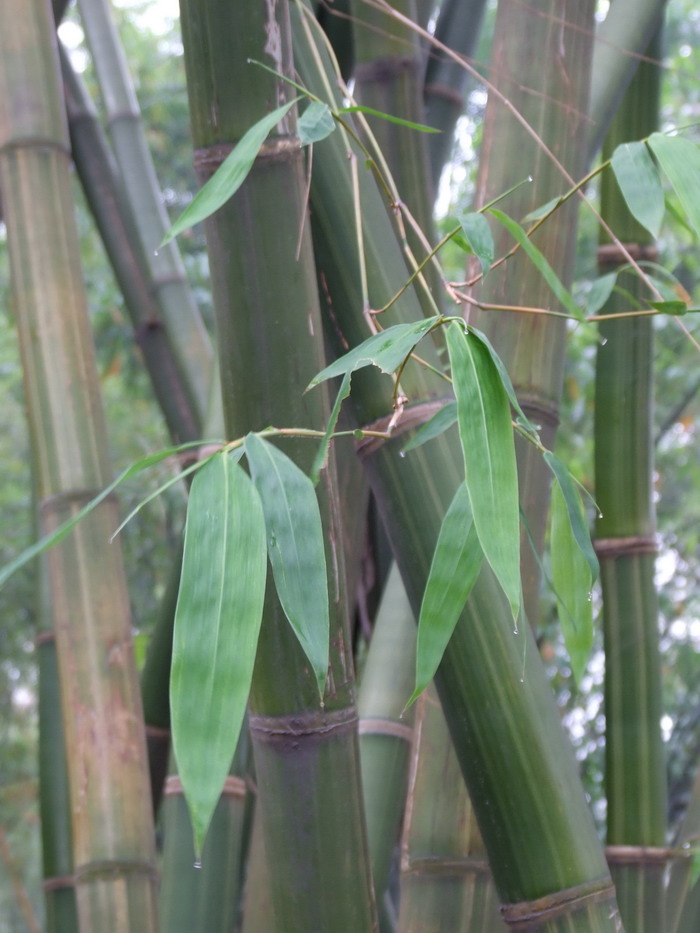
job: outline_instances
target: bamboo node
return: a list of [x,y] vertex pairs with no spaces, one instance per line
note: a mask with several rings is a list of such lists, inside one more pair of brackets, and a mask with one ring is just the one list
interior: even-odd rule
[[425,857],[409,858],[406,871],[411,874],[462,878],[471,874],[486,876],[490,876],[490,866],[486,859],[467,856],[463,857],[427,856]]
[[358,718],[355,706],[331,712],[316,711],[285,716],[250,715],[249,719],[250,731],[257,741],[270,744],[284,744],[292,740],[306,736],[314,736],[321,738],[357,728]]
[[611,559],[623,556],[629,556],[637,554],[656,554],[658,549],[655,536],[630,536],[626,537],[596,538],[593,543],[596,554],[600,557]]
[[9,140],[0,146],[0,153],[6,154],[14,150],[20,150],[25,149],[55,151],[71,159],[71,151],[69,146],[57,139],[48,137],[38,136],[20,136]]
[[369,717],[359,719],[359,735],[380,735],[399,738],[409,742],[413,741],[413,728],[406,724],[397,721],[379,717]]
[[659,252],[657,247],[653,245],[644,245],[636,243],[626,243],[622,245],[628,255],[624,254],[618,244],[605,244],[598,247],[597,252],[597,260],[599,268],[612,266],[616,267],[629,263],[628,254],[636,262],[645,261],[658,262]]
[[665,847],[618,845],[610,845],[605,848],[605,854],[609,865],[665,865],[669,859],[674,856],[675,850]]
[[[235,147],[237,143],[218,143],[205,147],[194,149],[194,166],[198,174],[205,178],[213,174],[231,153]],[[280,136],[265,141],[259,151],[257,158],[267,159],[286,158],[292,153],[300,152],[301,148],[298,138],[294,136]]]
[[431,83],[424,86],[424,95],[427,99],[430,95],[435,96],[459,106],[461,110],[463,103],[463,95],[451,87],[443,83]]
[[548,427],[555,431],[559,424],[559,411],[556,405],[546,399],[541,397],[518,392],[518,400],[524,413],[540,428]]
[[129,874],[144,874],[157,879],[158,874],[156,865],[151,860],[135,859],[110,859],[108,860],[98,860],[86,863],[75,870],[74,879],[76,884],[87,883],[96,880]]
[[401,57],[394,57],[378,58],[371,61],[356,64],[354,70],[355,81],[360,84],[364,82],[374,82],[385,83],[392,80],[398,75],[409,73],[418,74],[420,63],[419,59],[414,56],[405,56]]
[[[52,513],[60,511],[62,507],[74,505],[83,506],[90,502],[103,492],[103,488],[87,488],[68,490],[50,495],[44,498],[39,505],[39,510],[42,517]],[[118,500],[114,492],[111,492],[102,498],[102,503],[109,502],[117,502]]]
[[44,644],[51,643],[55,643],[55,632],[52,630],[46,630],[36,635],[34,639],[34,647],[37,648]]
[[[441,399],[425,402],[403,408],[398,419],[394,421],[397,412],[392,413],[362,427],[361,430],[383,433],[390,433],[392,439],[412,429],[418,428],[429,420],[448,403],[454,401],[453,396]],[[360,458],[364,459],[377,451],[386,442],[386,438],[372,436],[364,438],[357,442],[356,451]]]
[[[230,775],[226,777],[220,796],[223,798],[245,798],[248,789],[245,781],[237,776]],[[179,775],[169,775],[166,779],[164,786],[164,796],[168,797],[179,796],[183,796],[183,787]]]
[[57,876],[44,879],[42,885],[43,890],[46,892],[74,887],[75,883],[75,877],[72,875],[66,875],[62,876]]
[[615,889],[609,876],[564,889],[531,901],[524,901],[514,904],[504,904],[500,908],[503,919],[515,933],[526,933],[540,929],[542,924],[568,913],[583,909],[594,903],[608,900],[615,901]]
[[160,740],[169,740],[171,733],[170,729],[147,724],[145,726],[145,734],[149,737]]

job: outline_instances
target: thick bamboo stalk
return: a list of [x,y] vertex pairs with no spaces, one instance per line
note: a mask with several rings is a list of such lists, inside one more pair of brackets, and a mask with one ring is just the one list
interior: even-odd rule
[[110,135],[126,192],[138,230],[144,255],[149,264],[151,278],[169,337],[182,373],[190,366],[194,382],[191,386],[197,411],[207,411],[213,353],[208,336],[187,284],[184,267],[175,241],[159,246],[170,225],[143,130],[138,102],[112,18],[107,0],[82,0],[79,8],[101,91]]
[[[3,47],[0,69],[0,176],[10,249],[13,288],[33,449],[37,451],[36,479],[43,531],[48,531],[73,514],[110,480],[107,443],[83,290],[71,200],[67,133],[60,101],[57,54],[50,10],[43,1],[5,5],[0,8],[0,31]],[[120,549],[108,540],[118,521],[115,503],[106,501],[48,556],[60,675],[72,812],[75,877],[81,930],[156,930],[154,843],[141,708],[131,641],[131,623]]]
[[669,933],[685,933],[696,928],[691,924],[700,918],[700,893],[696,891],[694,897],[690,893],[690,886],[692,863],[692,850],[696,848],[700,842],[700,768],[697,769],[688,806],[674,841],[676,850],[685,851],[685,857],[677,857],[671,862],[666,899],[666,927]]
[[[327,526],[331,603],[331,667],[324,708],[320,708],[316,682],[270,586],[265,609],[250,700],[250,724],[272,899],[280,931],[332,930],[365,933],[374,927],[374,910],[362,819],[352,663],[344,615],[342,535],[336,519],[332,466],[318,487]],[[291,113],[263,146],[251,174],[231,202],[209,219],[206,230],[218,331],[224,412],[228,434],[233,438],[272,423],[322,426],[328,411],[324,395],[301,394],[322,363],[322,339],[308,229],[304,232],[302,161]],[[291,68],[287,4],[264,6],[252,0],[236,4],[214,0],[182,4],[182,22],[196,163],[200,179],[205,181],[250,126],[289,95],[289,89],[246,61],[252,57],[288,74]],[[284,447],[302,468],[309,468],[315,450],[297,440]]]
[[[527,627],[516,637],[503,594],[489,571],[483,572],[449,646],[439,673],[440,694],[489,855],[499,893],[510,918],[529,910],[540,911],[532,929],[619,930],[619,919],[603,855],[535,645]],[[460,480],[462,456],[454,436],[444,435],[425,447],[400,457],[402,438],[361,450],[413,608],[418,611],[441,520]],[[332,318],[351,347],[367,336],[358,270],[348,264],[356,249],[350,219],[353,215],[353,187],[348,152],[341,139],[329,139],[315,154],[312,184],[312,212],[317,260]],[[397,267],[391,242],[381,227],[380,211],[363,174],[364,240],[371,305],[379,308],[403,281],[402,275],[393,283],[389,277]],[[353,377],[354,398],[360,424],[387,424],[392,410],[390,381],[364,370]],[[320,72],[306,44],[303,19],[295,36],[295,62],[305,82],[317,93],[327,96],[333,80]],[[446,394],[441,384],[409,365],[403,385],[414,405]],[[385,316],[389,325],[405,314],[415,321],[420,316],[414,296],[407,294]],[[421,353],[431,358],[430,348],[421,346]],[[378,226],[369,226],[369,214]]]
[[[638,318],[631,321],[602,321],[596,366],[595,425],[595,494],[601,513],[596,522],[596,545],[601,567],[605,653],[606,774],[608,858],[617,888],[621,915],[628,931],[651,932],[663,929],[666,813],[665,757],[661,733],[661,663],[658,640],[658,607],[654,582],[655,516],[653,497],[653,325],[649,319]],[[626,93],[606,140],[605,150],[609,156],[619,143],[635,140],[653,133],[658,121],[660,74],[658,66],[642,61]],[[601,214],[629,250],[650,250],[652,236],[631,217],[612,173],[606,174],[602,186]],[[610,245],[601,250],[601,271],[608,272],[625,263],[622,256],[611,255]],[[604,314],[629,308],[629,297],[613,294],[604,308]],[[640,294],[641,284],[636,277],[622,274],[620,284],[631,294]],[[659,32],[647,51],[651,59],[659,56]]]

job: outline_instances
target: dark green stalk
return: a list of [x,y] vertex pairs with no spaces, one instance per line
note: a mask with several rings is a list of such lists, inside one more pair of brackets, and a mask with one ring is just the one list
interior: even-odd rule
[[[374,911],[362,820],[353,674],[342,593],[344,577],[340,529],[336,520],[333,467],[324,472],[319,490],[326,522],[332,615],[330,676],[324,709],[320,707],[315,680],[271,588],[268,593],[250,699],[250,724],[272,899],[280,931],[306,933],[313,930],[365,933],[374,927]],[[205,224],[218,332],[224,411],[228,436],[234,437],[275,423],[323,427],[328,411],[324,393],[303,395],[304,387],[323,364],[322,337],[308,230],[299,238],[304,221],[302,153],[296,140],[294,118],[291,114],[263,145],[253,170],[234,198]],[[289,88],[246,61],[252,58],[292,75],[286,4],[264,6],[252,0],[235,4],[219,0],[183,3],[182,20],[196,165],[201,181],[206,180],[251,125],[289,96]],[[303,440],[288,441],[284,449],[304,470],[310,467],[315,449]]]
[[[489,570],[483,572],[444,657],[438,685],[453,739],[479,821],[501,899],[515,912],[541,897],[562,897],[559,911],[541,918],[542,930],[620,930],[608,872],[577,775],[577,771],[532,636],[525,626],[516,637],[505,599]],[[462,456],[456,436],[446,434],[406,456],[399,456],[404,438],[364,448],[360,452],[378,501],[414,612],[418,611],[441,520],[462,475]],[[341,138],[329,138],[315,152],[312,186],[312,214],[317,259],[330,318],[351,347],[367,336],[358,268],[348,260],[356,254],[353,226],[353,192],[348,151]],[[396,250],[381,224],[384,213],[367,175],[361,172],[364,216],[365,255],[372,307],[381,307],[403,282]],[[353,393],[359,424],[384,423],[392,414],[391,381],[363,370],[353,378]],[[333,79],[318,70],[304,31],[305,18],[296,22],[295,45],[296,65],[308,87],[326,98]],[[444,384],[411,365],[405,370],[403,387],[414,405],[445,393]],[[386,324],[421,316],[415,297],[409,290],[387,315]],[[570,900],[586,891],[592,895],[578,911]],[[420,353],[433,359],[428,345]]]
[[[22,355],[30,433],[37,460],[35,475],[42,531],[51,531],[109,483],[110,475],[107,440],[99,394],[99,384],[82,283],[71,193],[68,142],[59,88],[60,82],[54,26],[48,5],[38,1],[0,6],[0,176],[9,241],[14,300]],[[114,502],[106,500],[48,555],[71,803],[74,873],[80,929],[151,933],[156,928],[155,855],[141,708],[131,638],[131,622],[120,548],[108,541],[119,520]]]
[[[601,566],[605,652],[606,774],[608,858],[616,885],[622,918],[629,933],[660,931],[664,926],[664,891],[666,808],[665,758],[661,733],[661,665],[658,640],[658,609],[654,578],[656,544],[653,493],[653,323],[647,318],[601,322],[596,369],[595,492],[601,513],[596,524],[596,544]],[[610,129],[604,150],[608,158],[618,144],[648,136],[658,123],[660,68],[646,61],[641,62]],[[629,249],[651,248],[652,237],[631,217],[612,173],[605,173],[602,182],[601,215]],[[632,295],[641,295],[643,287],[636,277],[623,274],[618,283]],[[613,294],[603,312],[612,313],[629,308],[629,298]],[[623,257],[609,259],[609,248],[601,253],[604,273],[624,263]],[[647,50],[651,59],[659,56],[660,32]]]
[[674,841],[676,850],[685,853],[685,857],[676,857],[671,863],[666,899],[666,927],[669,933],[689,933],[696,928],[700,919],[700,890],[696,882],[695,890],[690,889],[693,850],[697,849],[700,844],[700,768],[697,769],[687,809]]

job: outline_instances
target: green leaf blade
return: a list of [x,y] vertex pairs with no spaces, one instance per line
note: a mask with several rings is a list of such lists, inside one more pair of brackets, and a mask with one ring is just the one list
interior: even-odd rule
[[225,204],[236,192],[246,179],[265,140],[270,133],[300,98],[298,97],[265,116],[249,129],[210,179],[201,188],[187,207],[173,224],[163,240],[161,247],[184,230],[204,220]]
[[659,173],[646,145],[643,141],[621,143],[615,149],[611,158],[611,166],[621,192],[631,214],[654,238],[658,238],[665,211],[665,201]]
[[590,569],[592,583],[599,577],[599,563],[592,544],[589,530],[585,518],[580,497],[570,473],[563,463],[551,451],[545,451],[543,457],[554,476],[566,503],[569,519],[574,537],[581,552],[584,556]]
[[648,144],[657,160],[662,171],[669,180],[696,235],[700,236],[700,150],[696,144],[680,136],[670,137],[657,132],[649,137]]
[[458,409],[458,422],[466,470],[466,482],[475,526],[483,553],[507,596],[515,621],[519,615],[521,604],[520,553],[518,485],[513,432],[508,395],[487,347],[472,334],[465,335],[463,328],[455,322],[447,330],[447,342]]
[[443,407],[424,424],[418,429],[413,437],[403,448],[404,453],[417,448],[448,430],[451,427],[456,423],[458,418],[456,401],[452,400],[446,403]]
[[173,740],[179,773],[193,823],[196,853],[201,854],[204,837],[229,770],[247,704],[263,610],[267,566],[264,519],[260,499],[249,477],[225,455],[215,456],[193,480],[187,514],[182,574],[175,618],[170,693]]
[[362,114],[373,116],[398,125],[421,132],[428,133],[438,133],[443,132],[436,128],[403,119],[367,106],[359,105],[354,105],[342,108],[338,112],[339,114],[364,113]]
[[479,261],[483,277],[487,274],[494,260],[495,252],[493,237],[488,222],[482,213],[474,212],[458,216],[463,235],[471,250]]
[[482,566],[483,554],[475,529],[466,485],[461,483],[442,523],[426,586],[419,617],[416,664],[416,686],[408,705],[412,703],[433,678],[462,611]]
[[323,529],[314,487],[310,479],[283,453],[271,444],[254,434],[248,434],[245,444],[253,481],[262,501],[267,535],[267,548],[280,603],[313,669],[321,698],[325,688],[329,659],[329,604]]
[[312,101],[300,116],[297,127],[300,143],[304,146],[321,141],[329,136],[335,130],[336,125],[328,105],[320,101]]

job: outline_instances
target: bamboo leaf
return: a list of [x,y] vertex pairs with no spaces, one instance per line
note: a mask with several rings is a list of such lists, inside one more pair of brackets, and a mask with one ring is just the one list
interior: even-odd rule
[[550,541],[552,574],[562,632],[576,682],[580,684],[591,650],[593,639],[593,626],[591,592],[591,569],[573,534],[568,508],[559,484],[555,482],[551,499],[551,534]]
[[689,140],[679,136],[671,137],[658,133],[653,133],[649,138],[648,143],[663,172],[669,180],[696,235],[700,235],[700,151],[697,145]]
[[543,457],[553,474],[564,498],[567,508],[572,532],[580,550],[586,559],[590,569],[592,583],[596,580],[599,574],[599,563],[592,544],[580,497],[570,473],[562,462],[551,451],[545,451]]
[[516,413],[518,422],[536,438],[538,435],[538,429],[527,417],[524,413],[518,399],[511,380],[506,368],[503,362],[486,335],[475,327],[469,326],[468,330],[472,334],[485,346],[496,368],[511,405],[513,409]]
[[309,384],[307,390],[330,378],[345,375],[365,366],[375,365],[388,374],[394,372],[427,332],[440,320],[440,315],[416,322],[395,325],[370,337],[357,347],[347,353],[316,375]]
[[17,570],[36,557],[65,538],[79,522],[110,495],[120,484],[161,461],[184,451],[212,443],[221,443],[217,441],[195,441],[168,448],[142,458],[129,466],[111,483],[89,502],[74,516],[63,523],[51,533],[43,537],[26,549],[0,571],[0,589]]
[[314,486],[318,484],[320,472],[327,464],[328,454],[331,438],[337,423],[342,403],[350,394],[350,387],[351,373],[346,373],[343,377],[339,391],[329,417],[325,433],[321,441],[310,472],[310,478]]
[[358,105],[354,105],[339,109],[337,114],[352,113],[361,113],[380,118],[389,122],[422,132],[429,133],[439,133],[443,131],[423,124],[412,122],[366,106]]
[[246,132],[233,150],[209,180],[199,191],[188,206],[173,224],[160,245],[164,245],[184,230],[195,225],[210,216],[231,198],[245,181],[265,140],[269,134],[300,98],[298,97],[263,117]]
[[455,321],[447,330],[447,342],[458,409],[458,422],[466,469],[466,482],[476,530],[482,550],[508,598],[514,619],[519,615],[521,600],[519,516],[517,469],[509,401],[497,368],[485,344],[471,333],[465,334],[463,327]]
[[337,128],[331,112],[327,104],[320,101],[312,101],[300,116],[297,129],[300,142],[302,146],[321,141],[330,135]]
[[594,315],[598,313],[606,303],[612,293],[617,277],[617,272],[612,272],[594,280],[586,298],[586,307],[589,314]]
[[492,234],[488,222],[482,213],[474,212],[462,215],[458,218],[464,237],[469,246],[469,251],[475,255],[480,263],[483,276],[487,274],[494,260],[495,250]]
[[457,422],[457,405],[456,401],[448,401],[443,407],[424,424],[418,429],[413,437],[403,448],[403,452],[407,452],[421,446],[428,441],[442,434]]
[[505,213],[492,207],[489,212],[507,229],[522,248],[543,277],[547,284],[563,307],[574,317],[580,321],[584,320],[581,310],[574,300],[571,294],[561,281],[543,254],[532,242],[523,228]]
[[483,554],[474,525],[466,484],[461,483],[443,520],[424,593],[418,626],[415,689],[407,705],[411,704],[432,680],[482,565]]
[[528,213],[523,219],[523,223],[529,223],[537,221],[551,213],[564,199],[560,196],[553,198],[544,204]]
[[621,192],[630,212],[641,225],[645,227],[654,238],[658,238],[665,211],[665,199],[658,170],[644,141],[622,143],[616,147],[611,158],[611,165]]
[[681,316],[687,313],[695,311],[699,309],[689,308],[685,302],[679,299],[662,301],[649,301],[648,304],[653,308],[663,313],[674,316]]
[[182,574],[175,617],[170,695],[174,751],[194,830],[195,849],[199,857],[205,835],[231,763],[247,703],[262,615],[267,567],[264,518],[259,496],[245,472],[225,455],[217,455],[196,475],[191,488],[186,521]]
[[324,539],[318,503],[312,482],[283,452],[254,434],[248,434],[245,444],[252,477],[262,502],[267,534],[267,547],[278,596],[285,613],[314,671],[321,698],[325,688],[329,655],[329,607]]

